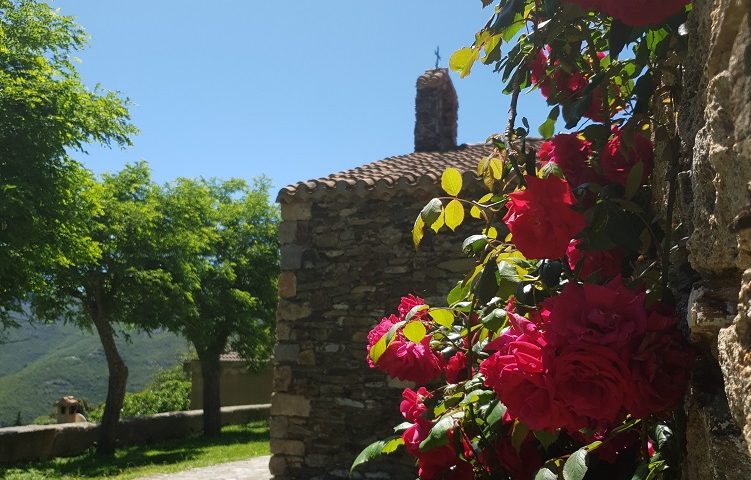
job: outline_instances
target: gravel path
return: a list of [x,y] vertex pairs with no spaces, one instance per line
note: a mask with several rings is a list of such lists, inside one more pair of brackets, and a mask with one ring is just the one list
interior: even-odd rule
[[197,468],[184,471],[147,477],[139,480],[270,480],[271,476],[269,472],[269,456],[263,456],[246,460],[220,464],[208,467]]

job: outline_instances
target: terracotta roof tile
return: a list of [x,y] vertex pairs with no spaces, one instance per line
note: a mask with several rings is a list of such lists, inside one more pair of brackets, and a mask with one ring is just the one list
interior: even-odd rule
[[[484,144],[463,145],[453,150],[445,152],[417,152],[388,158],[317,179],[300,182],[281,188],[276,201],[282,201],[301,194],[329,190],[368,190],[379,187],[412,186],[420,183],[429,184],[437,183],[444,169],[450,166],[458,169],[463,173],[475,172],[480,158],[492,153],[492,146]],[[529,139],[531,148],[538,148],[541,141]]]

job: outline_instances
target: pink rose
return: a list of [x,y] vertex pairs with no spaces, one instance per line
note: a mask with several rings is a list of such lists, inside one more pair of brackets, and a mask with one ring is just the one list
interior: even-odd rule
[[[424,299],[411,294],[401,298],[401,301],[397,309],[400,317],[400,319],[404,320],[406,316],[413,308],[417,306],[424,305],[425,303]],[[420,311],[416,313],[414,319],[417,319],[425,316],[428,314],[428,310],[426,309]]]
[[448,360],[446,367],[446,378],[449,383],[455,384],[467,379],[467,361],[466,354],[460,350]]
[[411,422],[415,422],[428,410],[424,403],[424,399],[433,397],[432,396],[425,387],[420,387],[416,392],[409,388],[407,388],[402,392],[403,400],[400,404],[400,411],[405,419]]
[[566,181],[551,175],[544,180],[533,176],[526,176],[527,187],[523,190],[511,193],[506,206],[508,210],[503,220],[512,234],[512,240],[520,252],[528,259],[559,258],[564,256],[570,240],[586,226],[584,216],[571,208],[577,203]]
[[392,315],[383,319],[368,333],[367,358],[368,363],[371,368],[377,368],[385,372],[391,377],[423,384],[427,383],[443,373],[443,359],[434,353],[430,347],[431,336],[427,335],[420,343],[414,343],[404,337],[402,331],[397,331],[392,340],[379,358],[377,362],[373,362],[370,353],[373,347],[390,329],[399,319]]

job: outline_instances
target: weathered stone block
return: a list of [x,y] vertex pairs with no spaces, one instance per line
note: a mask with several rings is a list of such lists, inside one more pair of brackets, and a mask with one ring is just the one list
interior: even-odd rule
[[290,271],[286,271],[281,273],[279,277],[278,286],[279,296],[282,298],[291,298],[296,296],[297,290],[297,279],[296,274]]
[[280,363],[287,362],[295,362],[297,361],[300,348],[299,344],[283,343],[278,343],[276,347],[274,357],[275,361]]
[[307,220],[311,218],[311,203],[302,201],[295,201],[288,203],[282,203],[281,208],[281,216],[284,221],[288,221]]
[[271,438],[270,443],[270,449],[273,455],[288,455],[303,456],[305,452],[305,446],[302,441],[290,440],[283,440],[275,438]]
[[294,395],[276,392],[272,396],[272,400],[271,415],[279,415],[292,416],[307,417],[310,415],[311,407],[310,400],[304,396],[300,395]]
[[298,222],[294,221],[284,221],[279,224],[278,234],[280,243],[284,245],[292,243],[295,243],[297,236]]

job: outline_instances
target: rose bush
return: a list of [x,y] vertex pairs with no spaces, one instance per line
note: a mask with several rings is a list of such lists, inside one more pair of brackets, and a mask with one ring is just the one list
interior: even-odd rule
[[[368,334],[367,363],[391,376],[417,384],[404,390],[399,408],[406,422],[396,427],[394,437],[369,445],[352,465],[401,448],[415,460],[420,479],[565,479],[657,480],[679,478],[681,449],[674,429],[682,417],[675,414],[687,389],[693,356],[672,306],[670,256],[680,248],[670,206],[675,200],[675,178],[669,179],[665,216],[653,207],[649,181],[655,162],[655,137],[667,143],[662,156],[675,154],[674,89],[683,41],[676,26],[686,15],[685,1],[647,2],[640,0],[567,0],[563,3],[531,0],[499,0],[486,27],[476,35],[474,44],[453,54],[450,66],[464,76],[478,60],[501,71],[512,101],[506,132],[490,137],[494,153],[479,160],[477,172],[489,192],[478,199],[461,198],[463,173],[448,167],[440,182],[446,195],[429,201],[414,223],[413,240],[417,248],[429,228],[439,234],[448,224],[452,230],[469,217],[481,220],[477,233],[464,240],[462,251],[475,259],[475,267],[448,293],[446,306],[431,306],[413,293],[403,297],[394,314],[384,317]],[[522,90],[539,91],[553,109],[538,130],[544,139],[537,153],[529,147],[530,126],[526,117],[517,126],[517,102]],[[567,132],[554,134],[561,116]],[[654,105],[660,105],[661,115],[652,114]],[[629,46],[632,54],[618,57]]]

